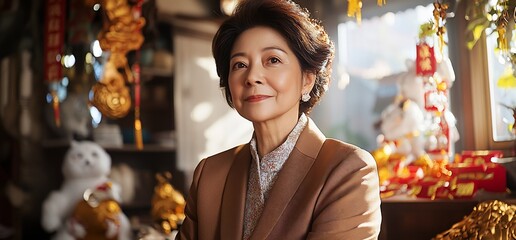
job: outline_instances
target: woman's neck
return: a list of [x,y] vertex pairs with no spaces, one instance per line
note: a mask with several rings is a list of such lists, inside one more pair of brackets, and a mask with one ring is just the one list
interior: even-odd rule
[[260,158],[267,154],[271,152],[283,143],[287,138],[289,134],[293,129],[297,123],[299,118],[298,119],[297,115],[286,116],[269,121],[263,122],[253,123],[257,147],[258,154]]

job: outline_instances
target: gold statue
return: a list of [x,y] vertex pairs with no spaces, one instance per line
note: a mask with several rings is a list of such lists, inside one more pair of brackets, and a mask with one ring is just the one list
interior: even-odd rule
[[163,174],[156,174],[156,178],[158,182],[154,190],[154,194],[152,200],[152,208],[151,213],[153,221],[158,225],[158,229],[163,233],[167,235],[177,228],[178,224],[182,223],[185,218],[184,210],[186,202],[182,194],[175,190],[169,182],[172,177],[171,172],[166,172]]
[[109,181],[93,189],[89,189],[85,191],[83,198],[77,205],[72,214],[72,219],[70,222],[70,232],[77,240],[106,240],[127,239],[131,239],[130,225],[129,221],[122,211],[118,201],[119,198],[117,190],[113,189],[113,184]]

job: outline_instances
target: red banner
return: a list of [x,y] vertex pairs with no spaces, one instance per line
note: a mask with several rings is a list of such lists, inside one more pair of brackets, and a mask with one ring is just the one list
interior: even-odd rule
[[434,53],[434,48],[430,46],[426,43],[421,43],[416,46],[417,47],[416,66],[416,74],[419,76],[431,76],[435,73],[436,69],[436,61]]
[[66,0],[47,0],[46,3],[45,15],[44,50],[44,78],[46,82],[59,81],[62,77],[62,67],[60,60],[62,54],[64,43],[65,17],[66,9],[65,11]]

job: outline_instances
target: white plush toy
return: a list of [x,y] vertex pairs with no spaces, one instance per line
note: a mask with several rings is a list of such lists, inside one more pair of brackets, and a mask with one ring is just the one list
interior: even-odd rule
[[407,59],[406,63],[408,71],[400,74],[397,81],[399,90],[399,94],[401,97],[409,99],[415,102],[422,109],[424,109],[425,100],[424,99],[424,92],[425,94],[423,79],[422,77],[416,75],[416,71],[415,62]]
[[381,131],[387,141],[395,141],[396,148],[394,152],[399,153],[406,156],[406,163],[408,164],[415,160],[422,155],[425,154],[424,147],[424,141],[422,137],[424,117],[423,113],[417,104],[413,101],[409,99],[406,99],[399,102],[392,103],[382,112]]
[[[409,157],[409,161],[426,150],[431,150],[447,144],[448,139],[443,139],[431,134],[425,134],[433,128],[440,128],[427,121],[431,121],[431,115],[425,114],[425,86],[423,77],[417,76],[415,64],[415,60],[406,60],[407,71],[387,76],[379,80],[382,83],[397,83],[399,92],[396,100],[382,112],[382,123],[381,130],[387,140],[403,140],[397,148],[398,152],[403,154],[407,153]],[[446,83],[447,89],[451,88],[455,79],[454,71],[451,62],[449,58],[444,58],[438,62],[434,77]],[[453,144],[459,139],[455,118],[448,108],[445,108],[444,115],[448,123],[450,130],[450,137],[449,141]],[[434,106],[446,106],[448,101],[445,95],[436,94],[427,99],[429,105]],[[410,106],[402,107],[407,99],[416,106]],[[408,139],[407,137],[416,132],[421,133],[416,138]],[[421,137],[424,135],[431,135],[428,137]],[[417,105],[420,109],[415,109]],[[416,144],[411,146],[409,143]]]
[[[407,70],[399,73],[383,77],[384,78],[378,79],[380,83],[388,84],[396,82],[399,90],[398,95],[405,99],[409,99],[417,103],[417,104],[423,111],[425,104],[424,94],[425,92],[424,85],[423,81],[424,81],[423,77],[417,76],[416,71],[415,61],[413,60],[407,59],[405,63],[407,68]],[[451,62],[449,58],[444,58],[439,62],[437,63],[436,70],[436,76],[442,79],[446,84],[448,89],[452,87],[453,83],[455,80],[455,76],[453,68]]]
[[[70,233],[67,224],[74,208],[83,197],[84,193],[87,189],[94,188],[109,181],[108,176],[111,166],[111,158],[102,147],[93,142],[87,141],[76,142],[72,141],[70,147],[65,156],[62,166],[62,170],[64,179],[60,189],[55,191],[51,192],[43,204],[42,209],[42,225],[45,230],[49,232],[57,231],[53,239],[61,240],[68,239],[75,239]],[[114,185],[113,189],[120,189]]]

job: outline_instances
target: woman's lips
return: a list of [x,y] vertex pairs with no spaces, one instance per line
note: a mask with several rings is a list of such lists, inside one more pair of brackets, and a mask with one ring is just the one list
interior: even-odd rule
[[246,98],[245,97],[245,101],[250,102],[258,102],[266,99],[270,97],[271,96],[263,95],[253,95],[251,96],[250,96]]

